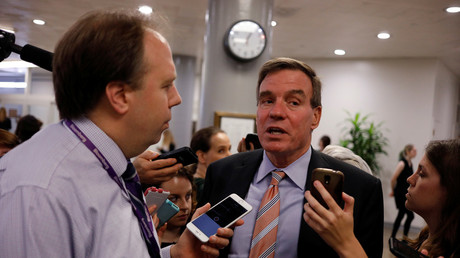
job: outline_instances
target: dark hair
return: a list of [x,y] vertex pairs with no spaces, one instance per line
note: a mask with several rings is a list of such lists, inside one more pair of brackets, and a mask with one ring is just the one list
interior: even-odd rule
[[29,139],[36,133],[40,130],[43,123],[35,117],[31,115],[27,115],[22,117],[18,121],[15,133],[18,137],[21,143]]
[[56,102],[61,118],[75,118],[86,114],[93,109],[105,92],[106,85],[110,82],[117,81],[128,84],[134,89],[140,87],[143,74],[146,72],[147,68],[144,64],[144,36],[147,28],[154,28],[152,20],[137,12],[125,12],[120,11],[98,11],[89,13],[78,20],[64,35],[56,47],[53,60],[53,78]]
[[325,135],[321,137],[320,140],[323,144],[323,147],[325,147],[329,145],[330,145],[331,141],[330,137],[326,135]]
[[2,129],[0,129],[0,146],[6,147],[11,149],[15,147],[19,144],[19,138],[14,134],[6,130]]
[[[446,199],[441,212],[440,227],[437,232],[429,232],[432,235],[431,240],[427,245],[430,256],[435,257],[441,256],[448,257],[458,257],[460,254],[460,194],[460,139],[447,140],[431,141],[426,148],[425,156],[436,169],[440,176],[440,185],[446,189]],[[420,246],[428,237],[428,228],[423,229],[415,243],[416,246]]]
[[281,57],[267,61],[262,67],[259,73],[259,76],[257,90],[257,101],[259,96],[260,86],[265,77],[270,74],[282,70],[298,70],[306,74],[310,79],[312,83],[313,92],[310,101],[311,107],[314,108],[321,106],[321,82],[317,76],[315,71],[311,67],[304,63],[300,61],[290,58]]
[[412,144],[407,144],[404,148],[399,154],[399,160],[400,160],[404,159],[407,155],[414,147],[414,145]]
[[200,150],[204,152],[208,152],[211,147],[211,142],[210,144],[211,138],[212,136],[220,132],[225,133],[222,129],[213,126],[205,128],[204,128],[194,133],[191,140],[190,147],[195,154],[198,150]]

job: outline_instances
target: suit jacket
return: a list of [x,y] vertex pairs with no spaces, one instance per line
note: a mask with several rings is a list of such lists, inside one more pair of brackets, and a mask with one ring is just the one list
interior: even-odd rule
[[[383,245],[383,197],[381,183],[379,179],[351,165],[316,151],[313,149],[308,170],[305,189],[310,189],[311,173],[314,168],[329,168],[342,171],[344,175],[344,192],[355,198],[354,213],[354,233],[369,257],[382,257]],[[233,192],[245,199],[251,183],[259,167],[263,157],[263,149],[235,154],[212,163],[207,170],[203,195],[199,205],[210,202],[212,206]],[[302,217],[300,224],[301,229],[297,249],[299,257],[338,257],[334,250],[327,245],[314,230],[309,227]],[[228,257],[229,247],[221,251],[221,257]],[[283,243],[281,238],[278,244],[290,244]]]

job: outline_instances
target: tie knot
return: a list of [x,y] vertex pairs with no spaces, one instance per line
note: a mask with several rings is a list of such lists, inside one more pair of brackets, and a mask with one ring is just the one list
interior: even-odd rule
[[274,171],[272,171],[272,176],[271,185],[278,185],[279,183],[285,176],[286,175],[285,172],[276,170]]
[[128,162],[127,169],[125,171],[122,175],[122,177],[125,181],[128,180],[132,180],[136,175],[136,171],[133,165],[129,160]]

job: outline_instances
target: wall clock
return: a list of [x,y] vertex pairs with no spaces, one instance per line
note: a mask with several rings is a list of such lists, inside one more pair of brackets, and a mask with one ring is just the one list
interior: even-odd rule
[[229,55],[233,58],[238,61],[247,62],[255,59],[260,56],[263,52],[265,48],[267,43],[266,34],[264,30],[261,25],[254,21],[250,20],[240,20],[230,26],[224,37],[224,48]]

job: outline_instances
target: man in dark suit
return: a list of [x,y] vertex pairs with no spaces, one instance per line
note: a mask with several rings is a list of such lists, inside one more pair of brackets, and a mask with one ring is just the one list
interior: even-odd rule
[[[261,200],[272,179],[270,175],[273,170],[281,170],[287,175],[279,182],[280,209],[277,221],[276,244],[270,257],[334,257],[346,255],[340,250],[349,239],[357,239],[356,244],[361,245],[368,257],[381,257],[383,246],[383,198],[380,180],[352,166],[316,151],[311,148],[311,133],[319,124],[322,112],[321,101],[321,83],[313,70],[304,63],[288,58],[279,58],[266,62],[259,73],[257,105],[257,131],[263,149],[236,154],[213,163],[208,168],[203,195],[202,203],[209,202],[213,205],[231,193],[236,193],[252,205],[253,209],[244,219],[246,224],[236,229],[231,244],[221,252],[221,256],[240,257],[248,257],[251,250],[252,235]],[[320,212],[346,225],[342,220],[348,216],[353,218],[348,231],[338,228],[342,238],[335,242],[328,240],[329,246],[322,238],[324,232],[317,232],[307,224],[302,216],[304,210],[306,191],[310,189],[310,181],[311,173],[314,168],[330,168],[342,171],[345,175],[344,192],[353,197],[356,203],[350,203],[350,198],[346,197],[344,210],[334,207]]]

